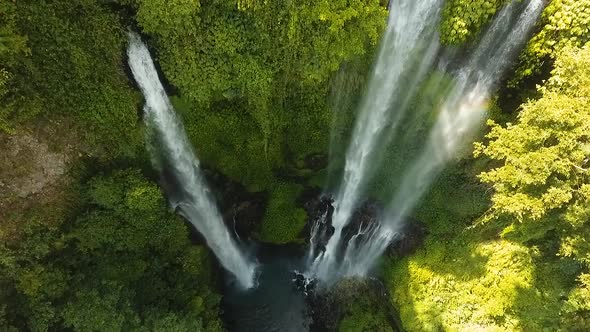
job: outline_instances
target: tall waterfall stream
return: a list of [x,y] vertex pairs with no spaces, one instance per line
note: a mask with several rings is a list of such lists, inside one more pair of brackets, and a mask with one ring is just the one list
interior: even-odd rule
[[223,267],[233,274],[243,288],[250,288],[254,286],[255,281],[254,277],[256,266],[255,262],[249,260],[239,244],[225,226],[208,188],[199,169],[199,161],[192,149],[181,123],[177,117],[162,85],[148,49],[137,34],[130,32],[128,50],[129,64],[133,74],[145,98],[144,115],[147,131],[148,146],[154,167],[161,172],[166,171],[179,186],[179,193],[169,193],[172,207],[179,209],[180,213],[204,236],[208,245],[216,256]]

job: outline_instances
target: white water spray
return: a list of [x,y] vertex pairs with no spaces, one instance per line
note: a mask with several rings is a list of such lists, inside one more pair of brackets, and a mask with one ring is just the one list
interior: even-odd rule
[[174,208],[178,208],[183,216],[203,235],[207,243],[224,268],[231,272],[236,278],[241,286],[245,288],[250,288],[254,286],[254,276],[256,264],[248,261],[238,245],[224,224],[199,169],[199,162],[190,145],[181,122],[177,117],[162,85],[147,47],[136,33],[129,33],[129,46],[127,51],[131,70],[145,98],[144,114],[147,130],[149,148],[154,166],[161,172],[169,172],[178,186],[179,193],[172,195],[170,202]]
[[467,63],[457,71],[453,88],[443,95],[440,111],[425,148],[403,176],[403,180],[393,199],[385,210],[385,216],[380,225],[374,227],[369,234],[358,240],[353,238],[356,242],[349,243],[338,275],[365,275],[394,239],[403,220],[411,211],[421,197],[444,167],[466,143],[470,142],[476,129],[485,117],[486,103],[499,80],[520,48],[526,41],[527,36],[543,8],[543,0],[531,0],[520,15],[515,15],[519,6],[514,2],[504,8],[495,19]]

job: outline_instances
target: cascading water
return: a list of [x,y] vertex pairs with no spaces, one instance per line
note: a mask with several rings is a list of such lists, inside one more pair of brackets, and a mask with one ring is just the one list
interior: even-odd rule
[[[361,227],[345,246],[342,260],[336,257],[341,243],[341,234],[363,194],[373,168],[380,160],[372,155],[378,147],[385,145],[395,137],[395,131],[420,83],[433,67],[439,44],[434,31],[428,29],[437,25],[441,2],[432,0],[399,0],[392,3],[389,26],[386,32],[368,92],[355,127],[347,155],[342,184],[336,196],[333,220],[334,234],[327,243],[325,251],[314,259],[307,276],[329,283],[342,276],[353,275],[365,275],[395,237],[403,220],[412,210],[420,198],[443,168],[469,140],[485,115],[485,104],[496,84],[523,43],[543,8],[543,0],[531,0],[525,5],[513,2],[503,8],[485,34],[466,63],[453,70],[447,68],[448,59],[441,59],[438,72],[447,72],[455,77],[450,89],[446,85],[438,92],[440,109],[425,146],[419,155],[401,177],[402,181],[380,219],[381,223]],[[409,82],[403,81],[404,74],[412,77]],[[416,63],[416,58],[421,59],[418,65],[411,65]],[[524,5],[525,10],[518,14]]]
[[199,169],[199,162],[190,145],[181,122],[177,117],[161,83],[148,49],[137,34],[130,32],[128,49],[129,65],[136,80],[145,98],[144,115],[147,129],[148,145],[154,166],[163,174],[172,178],[178,192],[169,192],[171,205],[176,209],[203,235],[209,246],[224,268],[231,272],[243,288],[253,288],[256,264],[248,260],[224,224]]
[[[376,147],[381,146],[385,128],[394,131],[407,108],[407,102],[434,61],[438,48],[436,29],[443,0],[400,0],[391,2],[389,22],[370,81],[367,93],[362,102],[359,115],[346,156],[343,180],[336,197],[334,214],[332,220],[334,233],[328,242],[325,249],[312,263],[308,273],[312,277],[323,279],[330,279],[337,260],[336,255],[339,248],[342,231],[348,222],[360,197],[364,192],[375,157]],[[396,112],[391,113],[394,107]]]
[[[529,32],[543,8],[543,0],[531,0],[519,16],[519,4],[512,2],[499,13],[468,61],[455,72],[455,80],[451,89],[442,92],[440,112],[424,149],[402,177],[402,181],[393,199],[385,210],[380,225],[372,227],[367,233],[355,236],[348,245],[338,275],[363,275],[367,273],[394,238],[404,218],[408,215],[442,169],[471,138],[474,131],[485,117],[486,103],[492,91],[520,47],[525,42]],[[439,70],[444,71],[445,67],[441,65]]]

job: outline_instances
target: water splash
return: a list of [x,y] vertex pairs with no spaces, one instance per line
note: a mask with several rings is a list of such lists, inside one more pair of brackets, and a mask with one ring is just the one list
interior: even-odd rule
[[176,209],[203,235],[209,246],[224,268],[231,272],[243,288],[250,288],[254,286],[254,276],[256,265],[248,260],[224,224],[199,169],[199,161],[193,151],[186,135],[182,124],[176,115],[172,106],[160,81],[152,59],[146,46],[137,34],[130,32],[128,49],[129,65],[136,80],[145,98],[144,114],[149,149],[155,168],[175,183],[175,191],[169,190],[170,203]]

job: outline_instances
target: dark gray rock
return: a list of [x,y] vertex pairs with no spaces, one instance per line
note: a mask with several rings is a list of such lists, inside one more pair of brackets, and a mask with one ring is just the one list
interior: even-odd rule
[[[322,252],[334,231],[332,224],[332,216],[334,212],[333,199],[329,197],[318,194],[308,196],[307,201],[303,204],[309,216],[306,231],[307,238],[310,239],[312,235],[312,229],[316,226],[316,236],[310,244],[313,242],[316,254]],[[394,257],[400,258],[411,254],[421,247],[428,232],[425,224],[420,221],[410,217],[406,217],[403,221],[398,233],[390,243],[387,252]],[[372,227],[377,227],[383,211],[383,207],[378,201],[372,200],[367,200],[358,208],[353,213],[349,222],[344,228],[342,233],[343,245],[344,250],[352,237],[358,234],[360,230],[366,230]],[[358,240],[363,240],[361,235]]]

